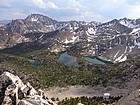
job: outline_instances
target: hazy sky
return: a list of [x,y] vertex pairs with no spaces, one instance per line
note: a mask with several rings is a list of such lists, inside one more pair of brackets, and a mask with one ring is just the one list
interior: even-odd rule
[[94,21],[98,21],[103,22],[116,18],[121,18],[125,17],[132,18],[136,18],[134,19],[140,18],[140,0],[0,0],[0,20],[14,19],[19,18],[25,18],[27,15],[35,13],[38,13],[49,16],[50,17],[59,21],[66,20],[77,20]]

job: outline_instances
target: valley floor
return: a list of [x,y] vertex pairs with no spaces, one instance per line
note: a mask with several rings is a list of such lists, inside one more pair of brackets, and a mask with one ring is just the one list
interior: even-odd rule
[[119,89],[111,86],[105,87],[107,88],[103,87],[98,87],[82,86],[69,86],[65,87],[53,87],[45,90],[45,93],[46,97],[50,98],[54,97],[55,98],[59,97],[59,99],[60,101],[66,98],[66,97],[68,98],[73,97],[71,98],[85,96],[89,97],[98,96],[104,96],[104,93],[110,93],[111,96],[120,96],[126,94],[131,90],[127,89]]

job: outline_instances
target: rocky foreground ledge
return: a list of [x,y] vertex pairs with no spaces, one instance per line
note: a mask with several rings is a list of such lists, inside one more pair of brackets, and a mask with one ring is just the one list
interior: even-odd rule
[[31,86],[29,82],[28,82],[25,84],[23,83],[19,77],[12,74],[8,72],[4,72],[1,76],[0,74],[0,105],[58,105],[51,100],[44,96],[44,92],[40,89],[37,91]]

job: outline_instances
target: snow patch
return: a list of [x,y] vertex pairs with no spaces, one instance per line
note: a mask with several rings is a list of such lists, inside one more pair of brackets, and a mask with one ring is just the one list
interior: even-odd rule
[[31,21],[35,22],[39,20],[36,18],[31,18]]
[[128,47],[126,46],[124,54],[128,53],[127,52]]
[[[121,55],[116,59],[114,60],[117,62],[122,62],[126,60],[127,60],[127,55],[126,57],[127,53],[129,47],[126,46],[124,53]],[[118,54],[119,53],[115,54],[118,55]],[[119,51],[120,51],[120,50],[119,49]]]
[[120,50],[115,54],[114,58],[116,58],[120,51]]
[[85,104],[79,103],[76,105],[83,105]]
[[38,38],[41,39],[44,35],[43,34]]
[[135,30],[134,28],[130,34],[133,34],[139,31],[140,31],[140,28],[135,28]]
[[89,34],[94,34],[94,36],[96,32],[95,31],[93,28],[88,28],[88,30],[87,30]]
[[138,42],[135,40],[134,44],[135,42],[135,46],[139,46],[137,47],[140,48],[140,42]]
[[136,46],[129,46],[129,52],[132,52],[132,49]]
[[135,28],[139,26],[139,25],[136,24],[136,20],[134,18],[133,20],[129,19],[122,19],[118,22],[121,22],[119,23],[129,28]]
[[72,43],[73,43],[77,40],[78,36],[75,37],[74,35],[71,40],[66,39],[64,42],[65,44]]
[[118,61],[121,62],[122,62],[127,60],[127,56],[125,56]]

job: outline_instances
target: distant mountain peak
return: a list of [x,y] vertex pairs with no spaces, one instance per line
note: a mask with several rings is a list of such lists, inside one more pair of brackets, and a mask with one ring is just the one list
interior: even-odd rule
[[46,16],[39,14],[32,14],[28,16],[24,19],[27,21],[31,21],[35,22],[39,21],[42,22],[53,21],[57,22],[57,21],[52,19],[47,16]]
[[40,14],[31,14],[29,15],[25,18],[34,17],[45,17],[49,18],[50,17]]
[[0,20],[0,26],[3,26],[11,22],[11,20]]
[[140,27],[140,19],[129,19],[125,17],[121,19],[120,18],[119,23],[129,28],[136,28]]
[[88,24],[91,25],[97,26],[103,24],[100,22],[92,21]]

